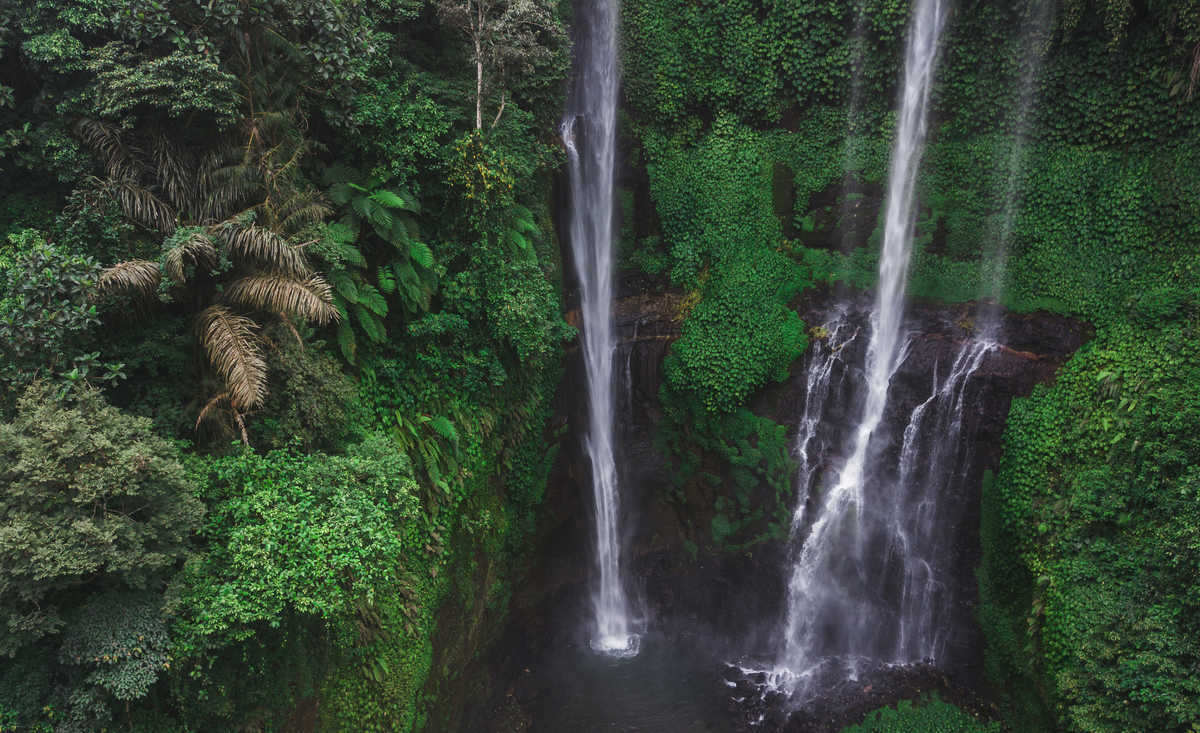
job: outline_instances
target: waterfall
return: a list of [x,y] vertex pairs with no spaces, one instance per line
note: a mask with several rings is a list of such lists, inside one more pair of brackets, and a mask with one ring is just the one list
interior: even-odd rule
[[916,0],[906,46],[905,68],[896,136],[891,162],[883,244],[879,267],[879,280],[871,318],[865,368],[866,392],[858,421],[851,435],[851,449],[833,486],[825,491],[810,528],[795,559],[789,584],[784,646],[773,677],[776,683],[794,691],[802,684],[811,683],[822,671],[856,677],[863,662],[879,660],[881,619],[886,615],[868,584],[865,562],[867,538],[879,532],[876,508],[872,508],[872,521],[864,520],[868,508],[864,501],[866,474],[872,440],[883,419],[889,384],[906,351],[902,329],[907,274],[912,245],[916,178],[926,134],[928,108],[938,41],[946,17],[945,0]]
[[805,400],[795,443],[795,453],[798,466],[796,485],[796,506],[792,519],[790,533],[793,543],[804,528],[806,508],[818,471],[818,460],[828,447],[823,441],[819,429],[825,416],[828,400],[838,386],[835,382],[845,379],[846,373],[843,352],[858,336],[859,331],[847,318],[846,309],[838,308],[832,319],[819,328],[825,337],[814,340],[810,348],[805,371],[806,377]]
[[953,602],[943,580],[952,569],[951,552],[939,530],[947,525],[947,516],[954,508],[946,508],[945,493],[965,478],[963,471],[969,463],[972,436],[963,436],[963,422],[967,385],[987,356],[998,347],[993,341],[970,340],[960,350],[941,384],[935,366],[930,397],[914,409],[904,432],[899,461],[899,477],[896,484],[889,525],[890,544],[887,559],[880,565],[882,583],[898,564],[902,580],[894,661],[939,660],[946,644]]
[[616,149],[616,111],[618,98],[617,39],[618,15],[617,0],[598,0],[576,4],[576,77],[561,131],[567,152],[571,193],[570,236],[573,257],[581,291],[582,351],[586,370],[589,414],[586,448],[590,460],[595,509],[596,557],[599,580],[593,595],[595,626],[592,646],[599,651],[614,654],[636,654],[637,637],[630,630],[629,606],[622,578],[619,489],[614,450],[614,331],[612,317],[614,254],[613,231],[614,169]]
[[1037,102],[1036,80],[1041,69],[1043,49],[1038,47],[1047,43],[1053,14],[1054,2],[1034,3],[1033,16],[1026,19],[1021,44],[1021,72],[1017,83],[1013,134],[1005,166],[1005,177],[999,193],[1004,203],[999,223],[993,230],[993,247],[982,265],[981,292],[981,306],[978,330],[987,339],[999,338],[1000,320],[1000,305],[1013,226],[1019,206],[1019,187],[1021,175],[1025,167],[1032,112]]

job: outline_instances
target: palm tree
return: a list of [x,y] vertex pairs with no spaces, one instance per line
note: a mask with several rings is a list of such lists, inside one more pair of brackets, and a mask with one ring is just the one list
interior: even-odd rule
[[102,158],[106,177],[93,183],[116,201],[130,220],[167,238],[159,261],[131,260],[106,268],[98,279],[100,291],[144,297],[158,291],[191,293],[195,299],[197,347],[222,384],[201,409],[196,425],[221,413],[231,417],[248,443],[243,415],[262,407],[267,395],[267,370],[260,320],[264,316],[277,318],[300,339],[291,319],[298,316],[322,325],[339,320],[331,289],[322,276],[310,268],[298,237],[305,228],[326,218],[331,212],[320,192],[304,183],[298,174],[299,163],[309,147],[286,113],[269,113],[250,118],[242,127],[242,136],[228,137],[214,148],[197,154],[177,144],[160,129],[135,142],[115,124],[85,119],[76,124],[77,135]]

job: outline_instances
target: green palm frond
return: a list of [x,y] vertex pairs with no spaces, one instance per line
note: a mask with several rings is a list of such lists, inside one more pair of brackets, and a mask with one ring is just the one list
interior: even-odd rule
[[263,179],[258,168],[243,161],[215,167],[206,174],[203,184],[206,194],[203,209],[205,219],[216,220],[226,218],[241,205],[260,195],[263,189]]
[[321,192],[311,189],[303,189],[292,192],[286,200],[274,207],[273,217],[278,223],[281,230],[290,234],[298,232],[306,226],[322,221],[333,212]]
[[98,278],[98,288],[101,292],[110,293],[133,294],[147,295],[155,291],[161,278],[161,272],[159,267],[156,263],[144,260],[131,260],[114,265],[103,270]]
[[229,301],[251,309],[275,313],[282,316],[297,315],[322,325],[338,321],[340,314],[333,304],[331,289],[324,279],[314,274],[300,280],[281,274],[248,275],[233,283],[225,292],[225,296]]
[[257,409],[264,403],[267,392],[267,364],[262,351],[260,338],[257,333],[257,324],[249,318],[237,315],[225,307],[214,304],[200,313],[197,324],[199,340],[209,362],[225,383],[230,401],[235,410]]

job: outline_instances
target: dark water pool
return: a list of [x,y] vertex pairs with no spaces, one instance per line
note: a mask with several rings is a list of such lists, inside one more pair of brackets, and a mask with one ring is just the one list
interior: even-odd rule
[[528,706],[534,733],[586,733],[619,732],[674,733],[731,733],[734,729],[729,706],[729,689],[721,680],[722,662],[701,651],[701,645],[649,636],[642,640],[640,654],[634,658],[620,659],[597,654],[585,645],[566,648],[552,658],[543,660],[541,669],[536,671],[538,693]]

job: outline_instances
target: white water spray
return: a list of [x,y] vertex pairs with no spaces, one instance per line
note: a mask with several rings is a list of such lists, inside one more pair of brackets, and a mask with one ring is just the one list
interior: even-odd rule
[[978,331],[984,338],[992,340],[999,338],[1001,324],[999,303],[1002,298],[1012,233],[1019,207],[1021,177],[1026,166],[1032,113],[1037,103],[1037,78],[1040,72],[1053,16],[1054,2],[1034,3],[1031,17],[1027,18],[1022,36],[1020,59],[1021,71],[1016,91],[1016,102],[1013,134],[1005,167],[1005,178],[1000,190],[1004,206],[999,223],[993,230],[993,247],[982,264],[981,300],[985,305],[981,308]]
[[614,168],[616,153],[616,115],[619,81],[617,62],[618,1],[597,0],[578,4],[576,19],[578,28],[575,85],[562,126],[562,136],[568,154],[571,195],[570,232],[571,246],[581,291],[582,349],[587,379],[589,419],[586,447],[590,459],[596,519],[596,557],[599,581],[593,596],[596,629],[591,644],[597,651],[617,655],[636,655],[638,638],[631,630],[629,606],[622,576],[619,489],[614,450],[614,371],[615,341],[612,317],[614,256],[613,237]]
[[905,69],[896,139],[892,155],[878,287],[870,321],[871,332],[866,359],[866,392],[859,420],[851,436],[851,449],[835,484],[825,492],[813,524],[794,564],[790,581],[784,647],[773,677],[775,683],[794,691],[824,670],[856,677],[863,662],[875,660],[878,650],[872,612],[865,596],[864,535],[864,485],[870,445],[884,415],[890,381],[905,355],[902,327],[907,275],[912,246],[916,179],[926,135],[928,109],[938,42],[946,15],[945,0],[916,0],[906,46]]

